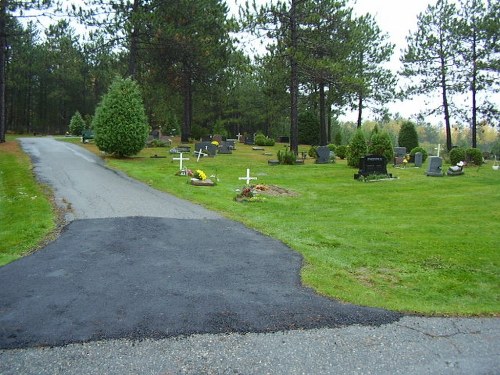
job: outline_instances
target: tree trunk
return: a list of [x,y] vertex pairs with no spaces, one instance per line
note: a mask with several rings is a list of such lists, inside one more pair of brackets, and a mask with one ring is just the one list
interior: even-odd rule
[[324,82],[320,82],[319,87],[319,98],[320,126],[320,146],[326,146],[327,144],[328,133],[327,129],[325,103],[325,87]]
[[181,142],[189,142],[190,132],[191,134],[192,114],[192,88],[191,75],[188,69],[184,74],[184,109],[183,122],[181,134]]
[[358,112],[357,127],[358,129],[361,128],[362,124],[362,120],[363,102],[363,98],[361,93],[358,93]]
[[6,61],[5,57],[6,49],[6,17],[7,1],[1,1],[0,4],[0,143],[5,142],[6,123],[5,108],[6,103],[5,96],[5,88],[6,80],[5,67]]
[[449,108],[447,96],[446,73],[446,63],[442,51],[444,50],[443,45],[444,43],[442,33],[440,38],[440,52],[441,50],[440,57],[441,84],[442,94],[442,103],[444,111],[445,124],[446,136],[446,142],[447,150],[450,151],[452,147],[451,136],[451,130]]
[[290,61],[291,71],[290,82],[291,110],[290,114],[291,118],[290,133],[290,150],[294,152],[297,156],[298,152],[298,64],[295,55],[297,51],[298,40],[297,31],[296,4],[297,0],[291,0],[290,19],[291,46]]
[[[472,59],[473,67],[471,87],[472,97],[472,122],[471,126],[472,134],[472,147],[475,148],[477,147],[477,104],[476,100],[477,84],[477,32],[475,25],[473,32],[472,55]],[[473,20],[473,26],[475,24],[475,20]]]

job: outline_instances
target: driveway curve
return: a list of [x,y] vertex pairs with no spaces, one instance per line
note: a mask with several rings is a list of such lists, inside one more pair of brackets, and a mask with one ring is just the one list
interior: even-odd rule
[[98,158],[75,145],[59,142],[49,138],[21,139],[22,146],[32,158],[37,176],[53,187],[58,202],[71,205],[70,223],[57,240],[36,253],[0,268],[0,348],[19,348],[39,346],[56,346],[106,339],[132,338],[136,339],[172,337],[197,333],[266,332],[295,329],[330,328],[355,324],[377,326],[399,320],[402,315],[388,311],[345,304],[322,297],[301,285],[299,274],[302,260],[300,256],[280,242],[260,234],[201,207],[154,190],[105,167]]

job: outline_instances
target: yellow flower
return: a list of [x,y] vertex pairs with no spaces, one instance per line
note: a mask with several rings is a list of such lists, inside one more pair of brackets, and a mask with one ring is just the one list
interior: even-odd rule
[[196,178],[200,180],[205,180],[207,177],[205,173],[201,170],[196,170],[194,176]]
[[216,146],[219,146],[219,142],[217,141],[213,141],[210,143]]

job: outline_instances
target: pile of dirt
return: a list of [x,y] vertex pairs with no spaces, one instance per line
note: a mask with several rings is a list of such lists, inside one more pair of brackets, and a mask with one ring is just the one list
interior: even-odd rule
[[253,191],[257,194],[267,195],[272,196],[297,196],[298,194],[294,192],[284,188],[274,185],[257,185],[253,187]]

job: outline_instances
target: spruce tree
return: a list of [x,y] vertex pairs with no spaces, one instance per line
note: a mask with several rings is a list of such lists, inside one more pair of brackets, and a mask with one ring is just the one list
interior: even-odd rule
[[349,145],[349,149],[347,158],[347,162],[349,166],[353,167],[358,168],[360,159],[366,155],[367,149],[367,145],[364,134],[362,130],[358,128],[353,137]]
[[117,77],[112,83],[108,92],[103,98],[97,108],[93,122],[93,127],[95,135],[95,142],[99,149],[108,153],[121,157],[135,155],[144,148],[149,132],[149,128],[142,99],[138,85],[130,78],[124,79]]
[[86,124],[79,111],[76,111],[74,115],[72,117],[70,121],[69,128],[70,133],[73,135],[77,136],[81,136],[83,131],[86,127]]
[[406,147],[407,152],[409,152],[415,148],[419,146],[418,135],[416,131],[415,126],[411,121],[404,121],[399,132],[398,137],[398,145],[401,147]]

